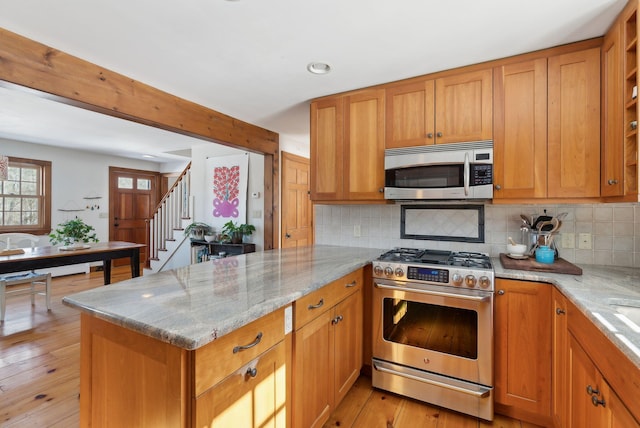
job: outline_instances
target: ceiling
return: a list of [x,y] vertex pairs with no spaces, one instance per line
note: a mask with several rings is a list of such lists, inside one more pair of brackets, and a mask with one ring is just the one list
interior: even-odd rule
[[[316,97],[550,47],[603,35],[627,1],[623,0],[484,0],[431,1],[419,0],[185,0],[179,2],[148,0],[11,0],[2,4],[0,27],[45,44],[173,94],[250,123],[278,132],[281,140],[309,145],[308,101]],[[79,148],[130,157],[152,154],[157,162],[179,159],[173,152],[188,154],[188,149],[198,140],[86,111],[0,87],[0,137]],[[308,63],[316,61],[327,62],[333,69],[328,75],[314,75],[305,70]]]

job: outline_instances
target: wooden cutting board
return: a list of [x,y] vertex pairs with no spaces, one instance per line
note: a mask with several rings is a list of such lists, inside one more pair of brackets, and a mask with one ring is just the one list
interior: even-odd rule
[[506,254],[502,253],[500,255],[500,262],[505,269],[510,269],[532,271],[578,275],[582,275],[582,269],[579,267],[561,258],[557,259],[551,264],[545,264],[537,262],[534,256],[524,260],[520,260],[509,258]]

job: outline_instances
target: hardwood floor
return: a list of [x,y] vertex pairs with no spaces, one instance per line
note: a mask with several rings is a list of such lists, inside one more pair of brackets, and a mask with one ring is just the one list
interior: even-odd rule
[[[36,297],[36,305],[31,307],[28,295],[7,299],[7,313],[5,323],[0,326],[0,427],[50,427],[71,428],[79,426],[79,341],[80,335],[79,312],[62,304],[62,296],[101,286],[103,280],[101,271],[88,274],[81,274],[53,279],[52,310],[47,312],[41,297]],[[490,423],[392,394],[373,389],[369,378],[360,377],[343,402],[331,416],[325,427],[356,428],[419,428],[457,428],[474,427],[533,428],[533,425],[496,415],[496,419]],[[112,283],[130,278],[128,266],[114,268],[112,272]]]

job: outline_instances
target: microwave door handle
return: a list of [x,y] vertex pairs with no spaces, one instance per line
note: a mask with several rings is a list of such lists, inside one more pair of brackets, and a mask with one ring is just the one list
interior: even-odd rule
[[463,174],[464,188],[464,192],[465,196],[469,196],[469,190],[470,172],[470,168],[469,153],[465,151],[464,168]]

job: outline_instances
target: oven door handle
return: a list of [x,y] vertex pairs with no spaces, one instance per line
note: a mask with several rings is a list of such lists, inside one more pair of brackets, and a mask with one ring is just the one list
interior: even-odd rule
[[425,290],[407,287],[401,287],[385,285],[380,283],[376,282],[374,287],[395,291],[401,291],[412,292],[434,296],[451,298],[474,301],[477,302],[485,302],[491,300],[491,295],[481,296],[476,296],[461,294],[457,294],[437,291]]
[[424,378],[407,373],[404,373],[378,365],[374,364],[374,369],[382,372],[406,378],[428,384],[452,390],[458,392],[466,394],[471,395],[478,398],[485,398],[490,394],[490,390],[476,391],[467,389],[441,382],[437,381],[438,380]]
[[463,178],[464,184],[464,194],[465,196],[469,196],[470,178],[470,166],[469,153],[465,151],[464,166]]

